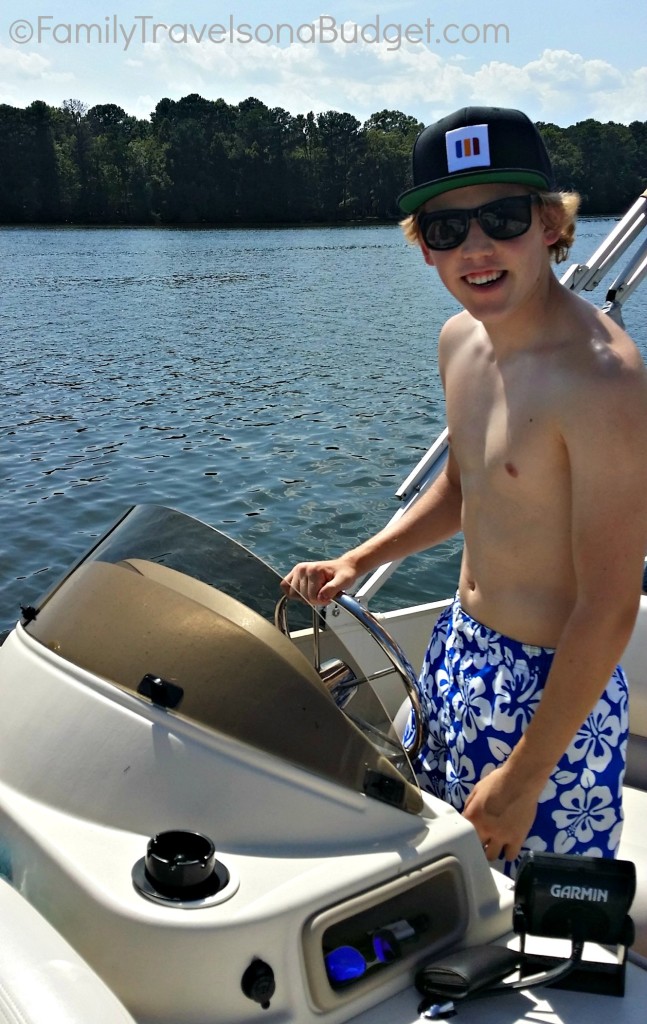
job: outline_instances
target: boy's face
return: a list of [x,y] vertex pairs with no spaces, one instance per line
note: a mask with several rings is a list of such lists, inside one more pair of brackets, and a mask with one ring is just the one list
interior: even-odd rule
[[[531,207],[531,221],[527,231],[517,237],[501,240],[490,238],[475,218],[470,219],[468,232],[464,240],[454,248],[439,250],[429,248],[423,240],[419,243],[427,264],[435,266],[441,279],[452,295],[479,321],[499,320],[514,309],[550,266],[548,247],[557,240],[558,232],[544,227],[535,203]],[[505,197],[529,195],[529,190],[521,185],[499,183],[470,186],[447,192],[428,201],[419,212],[433,212],[476,208]]]

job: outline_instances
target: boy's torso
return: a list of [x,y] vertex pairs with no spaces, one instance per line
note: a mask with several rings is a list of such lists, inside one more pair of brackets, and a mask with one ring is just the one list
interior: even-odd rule
[[[565,344],[548,345],[527,351],[521,348],[498,360],[482,326],[468,318],[462,322],[468,326],[446,357],[443,373],[452,450],[460,470],[463,499],[463,527],[465,547],[459,587],[462,605],[472,617],[511,637],[539,646],[555,647],[575,601],[576,585],[571,539],[571,484],[568,452],[560,431],[560,409],[568,399],[566,380],[575,367]],[[585,345],[575,326],[573,344]]]

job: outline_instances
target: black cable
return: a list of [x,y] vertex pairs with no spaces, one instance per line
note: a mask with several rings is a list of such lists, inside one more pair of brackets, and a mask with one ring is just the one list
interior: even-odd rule
[[573,941],[571,955],[569,959],[549,970],[527,977],[522,977],[514,982],[508,983],[504,982],[486,991],[483,995],[494,995],[504,992],[530,988],[553,983],[560,980],[568,975],[581,963],[584,943]]

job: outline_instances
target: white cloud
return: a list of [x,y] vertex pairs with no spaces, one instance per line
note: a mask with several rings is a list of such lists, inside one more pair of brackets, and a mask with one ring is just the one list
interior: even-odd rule
[[271,106],[280,105],[295,113],[332,108],[347,110],[362,120],[383,107],[396,108],[429,121],[463,104],[480,103],[519,106],[535,118],[565,125],[589,116],[626,121],[644,117],[647,68],[624,72],[602,59],[589,59],[565,50],[545,50],[539,57],[521,66],[496,59],[475,67],[473,60],[466,61],[464,52],[447,59],[431,48],[405,43],[396,50],[390,42],[360,42],[352,46],[340,41],[317,45],[297,44],[285,47],[256,42],[221,45],[161,42],[140,48],[148,70],[166,83],[159,95],[177,96],[193,91],[234,102],[253,94]]
[[407,113],[427,103],[432,117],[446,113],[463,104],[478,104],[516,106],[525,110],[535,119],[552,121],[564,126],[587,117],[610,119],[626,122],[636,118],[644,119],[647,106],[647,68],[624,72],[599,59],[587,60],[580,55],[566,51],[546,50],[537,59],[520,66],[502,61],[491,61],[471,70],[462,63],[433,60],[433,55],[409,53],[406,62],[391,65],[389,83],[392,94],[408,100]]
[[361,120],[383,108],[397,108],[428,122],[464,104],[495,104],[522,107],[532,118],[566,125],[588,117],[625,122],[644,119],[647,108],[647,68],[621,69],[604,59],[589,59],[565,49],[548,49],[524,64],[498,58],[479,63],[477,46],[449,50],[404,43],[396,49],[392,41],[345,43],[340,40],[321,44],[294,43],[287,46],[257,42],[175,42],[162,38],[158,42],[89,52],[87,47],[50,47],[41,54],[0,46],[0,78],[11,101],[27,104],[36,98],[60,104],[64,83],[75,83],[76,92],[90,102],[116,102],[138,117],[146,116],[165,95],[175,99],[193,92],[235,103],[253,94],[270,106],[282,106],[294,114],[333,109],[348,111]]
[[37,79],[47,71],[50,66],[51,62],[36,52],[19,50],[0,45],[0,71],[11,74],[12,78],[23,79],[21,78]]
[[480,68],[473,77],[481,95],[489,97],[488,102],[516,105],[525,109],[534,119],[552,121],[563,126],[590,117],[605,121],[612,119],[626,124],[635,119],[644,120],[647,107],[647,67],[623,72],[602,59],[586,60],[580,55],[561,50],[546,50],[539,58],[521,67],[505,64],[491,63]]
[[[33,100],[45,98],[49,102],[47,95],[51,89],[58,90],[68,86],[75,78],[73,72],[53,69],[51,61],[34,52],[16,50],[0,45],[0,101],[16,106],[28,106]],[[29,96],[24,95],[29,91]]]
[[[127,104],[127,112],[139,119],[147,120],[159,101],[163,97],[159,96],[153,97],[149,95],[140,95],[133,101]],[[120,101],[119,105],[126,108],[126,104]]]
[[537,83],[558,83],[564,85],[571,85],[578,82],[594,87],[604,78],[617,80],[622,76],[606,62],[598,59],[592,60],[585,60],[581,55],[563,50],[545,50],[539,59],[530,62],[524,66],[523,70],[529,78]]
[[647,66],[631,72],[624,76],[623,85],[610,95],[603,91],[597,95],[589,116],[601,121],[617,121],[623,123],[629,123],[634,120],[644,122],[647,115]]

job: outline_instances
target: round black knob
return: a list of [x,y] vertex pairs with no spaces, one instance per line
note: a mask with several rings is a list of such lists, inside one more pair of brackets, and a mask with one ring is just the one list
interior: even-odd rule
[[187,831],[171,831],[157,834],[149,841],[145,858],[145,871],[151,883],[160,893],[177,894],[187,894],[199,887],[213,875],[216,863],[216,853],[214,844],[209,838],[199,833]]
[[255,959],[244,972],[241,982],[242,990],[246,997],[260,1004],[263,1009],[269,1008],[271,998],[274,994],[276,987],[274,973],[270,965],[259,959]]

